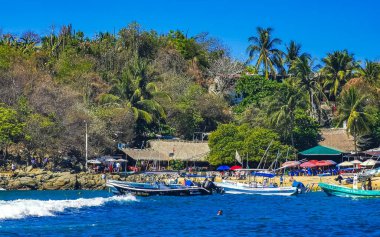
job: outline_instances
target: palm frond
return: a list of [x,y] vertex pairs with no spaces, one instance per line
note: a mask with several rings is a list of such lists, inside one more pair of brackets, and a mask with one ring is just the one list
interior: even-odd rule
[[98,100],[100,104],[104,105],[105,104],[114,103],[118,103],[122,100],[119,99],[121,98],[117,96],[112,94],[104,93],[106,94],[102,94],[98,96]]
[[143,110],[138,109],[137,112],[138,110],[138,119],[142,119],[143,120],[147,123],[149,124],[152,123],[153,119],[152,115],[147,112]]

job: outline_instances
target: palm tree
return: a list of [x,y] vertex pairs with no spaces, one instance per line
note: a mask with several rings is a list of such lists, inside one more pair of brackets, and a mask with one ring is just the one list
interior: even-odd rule
[[341,96],[339,103],[338,111],[339,117],[339,121],[338,126],[340,126],[345,122],[347,122],[346,130],[348,134],[351,134],[354,138],[355,154],[357,151],[357,142],[358,136],[366,134],[369,130],[369,123],[370,115],[364,111],[367,104],[368,99],[368,95],[360,95],[359,91],[354,87],[350,87],[349,90],[344,92]]
[[350,79],[353,77],[355,71],[358,67],[358,65],[354,58],[353,54],[349,54],[346,50],[341,51],[337,51],[330,53],[322,60],[326,65],[320,70],[322,74],[325,78],[324,88],[328,88],[330,92],[330,97],[333,96],[336,98],[340,91],[342,86]]
[[310,58],[312,56],[308,55],[310,54],[304,53],[301,54],[301,44],[296,43],[295,41],[291,40],[288,46],[286,46],[285,59],[285,63],[287,64],[289,71],[291,67],[294,60],[295,61],[297,58],[302,57],[306,57]]
[[298,80],[286,79],[284,82],[284,89],[277,91],[276,100],[269,105],[268,110],[270,116],[270,120],[273,125],[284,130],[284,137],[290,137],[292,146],[294,146],[294,137],[293,130],[295,126],[295,117],[296,109],[305,107],[305,94],[301,90],[300,82]]
[[123,75],[113,80],[113,86],[110,93],[102,95],[99,100],[102,105],[112,104],[122,104],[132,110],[136,121],[139,121],[147,124],[151,124],[154,121],[167,118],[164,109],[156,99],[158,97],[164,97],[169,98],[164,92],[159,92],[155,83],[148,81],[147,68],[147,63],[141,60],[135,59],[134,64],[129,66],[127,70],[123,74]]
[[320,65],[314,65],[314,60],[311,60],[309,54],[304,54],[299,57],[293,60],[291,66],[289,70],[293,77],[300,81],[301,90],[307,92],[308,96],[309,111],[311,116],[315,118],[317,115],[320,121],[321,115],[321,106],[320,102],[321,98],[326,98],[326,96],[323,92],[323,90],[318,80],[318,75],[316,72]]
[[372,84],[376,83],[376,81],[380,80],[380,65],[378,62],[374,62],[367,60],[365,62],[365,66],[359,68],[359,73],[362,78]]
[[275,77],[276,71],[275,66],[276,68],[275,60],[282,57],[283,53],[279,49],[275,48],[277,44],[281,44],[281,40],[277,38],[272,38],[271,34],[273,30],[272,28],[265,28],[257,27],[257,32],[258,36],[253,36],[248,39],[251,43],[248,47],[247,50],[249,54],[249,60],[252,61],[254,57],[258,54],[257,60],[255,66],[259,72],[260,66],[265,74],[265,78],[268,79],[270,74]]

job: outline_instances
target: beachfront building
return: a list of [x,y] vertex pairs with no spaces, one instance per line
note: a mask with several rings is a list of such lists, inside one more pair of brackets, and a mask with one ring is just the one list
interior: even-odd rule
[[207,163],[206,158],[210,150],[207,141],[197,141],[167,140],[150,140],[148,143],[148,148],[140,149],[130,148],[126,147],[120,148],[134,163],[138,163],[142,169],[150,169],[159,170],[166,169],[170,165],[170,161],[180,161],[184,162],[186,167],[203,167],[208,166],[208,161]]
[[332,160],[336,162],[341,162],[344,152],[340,151],[340,150],[329,147],[319,145],[303,151],[299,153],[299,158],[300,160],[304,159],[311,160]]
[[318,146],[313,147],[309,149],[299,152],[299,159],[316,160],[332,160],[338,163],[342,162],[343,158],[351,155],[355,150],[353,137],[347,134],[346,130],[341,128],[322,128],[321,131],[321,140],[318,144]]

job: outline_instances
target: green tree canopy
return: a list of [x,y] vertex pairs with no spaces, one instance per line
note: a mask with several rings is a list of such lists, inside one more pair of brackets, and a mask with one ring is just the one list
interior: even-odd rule
[[330,90],[330,97],[334,98],[339,94],[343,85],[351,78],[352,78],[358,67],[358,65],[354,58],[354,55],[345,50],[341,51],[337,51],[330,53],[324,58],[322,60],[325,65],[321,70],[322,75],[325,77],[324,87]]
[[268,153],[267,167],[276,157],[279,151],[282,155],[280,159],[285,159],[288,149],[292,152],[293,150],[291,147],[284,145],[280,142],[278,134],[268,129],[258,127],[252,128],[247,123],[239,126],[232,124],[225,124],[219,126],[217,130],[211,134],[209,139],[210,153],[208,159],[209,162],[214,165],[227,164],[231,165],[236,163],[235,156],[237,150],[241,156],[250,161],[257,164],[264,155],[265,151],[271,143]]
[[13,109],[9,108],[3,104],[0,104],[0,145],[1,149],[5,149],[5,152],[7,152],[7,147],[11,144],[15,142],[22,136],[24,124],[19,121],[17,111]]
[[294,139],[294,145],[297,150],[301,151],[315,146],[318,145],[319,136],[319,125],[317,121],[306,114],[304,110],[298,109],[297,109],[295,113],[295,125],[293,129]]
[[272,80],[266,80],[261,76],[242,76],[238,81],[236,88],[236,92],[242,96],[243,100],[235,107],[235,111],[239,113],[244,111],[249,105],[259,106],[264,100],[272,95],[281,88],[282,84],[276,81]]
[[358,136],[369,133],[370,117],[371,115],[366,112],[365,109],[368,102],[368,95],[364,94],[360,94],[358,90],[354,87],[350,87],[348,91],[343,92],[339,102],[338,112],[339,114],[339,121],[338,125],[343,125],[341,124],[346,123],[346,127],[347,133],[351,134],[354,138],[355,152],[357,148],[357,140]]

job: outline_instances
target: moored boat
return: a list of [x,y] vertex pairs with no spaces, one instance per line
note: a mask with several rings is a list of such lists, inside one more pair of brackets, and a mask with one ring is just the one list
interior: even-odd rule
[[355,189],[347,187],[331,184],[321,182],[321,183],[318,184],[321,189],[328,195],[331,196],[352,197],[380,197],[380,190],[369,190]]
[[154,195],[167,196],[185,196],[206,195],[210,195],[214,193],[221,193],[224,191],[219,187],[215,186],[210,180],[209,184],[201,186],[186,186],[178,184],[166,184],[161,182],[145,183],[128,182],[124,181],[108,180],[106,185],[111,188],[113,193],[118,195],[131,194],[139,196],[150,196]]
[[284,187],[266,186],[258,185],[254,183],[248,184],[232,181],[227,180],[223,180],[222,182],[216,184],[224,189],[226,193],[238,193],[249,194],[262,195],[283,196],[288,196],[297,194],[297,188],[295,187]]

